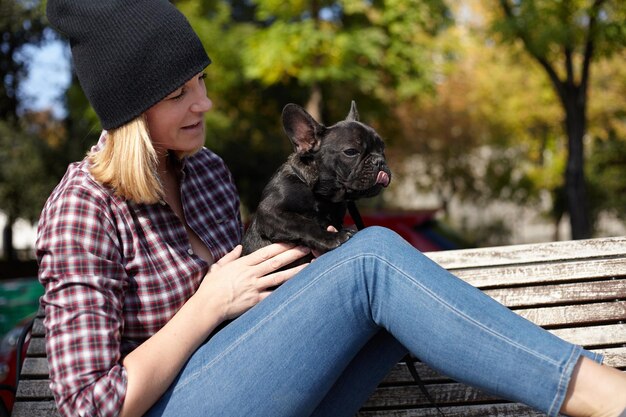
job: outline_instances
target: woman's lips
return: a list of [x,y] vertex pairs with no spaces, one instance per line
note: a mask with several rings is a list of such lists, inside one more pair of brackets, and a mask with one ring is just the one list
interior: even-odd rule
[[200,121],[198,122],[190,125],[184,126],[181,128],[184,130],[193,130],[198,129],[202,127],[202,122]]

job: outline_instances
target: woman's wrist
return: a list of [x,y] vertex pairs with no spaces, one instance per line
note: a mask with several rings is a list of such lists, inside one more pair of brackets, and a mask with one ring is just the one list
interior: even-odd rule
[[226,320],[226,309],[222,302],[219,298],[214,296],[206,297],[196,293],[187,300],[185,307],[190,309],[191,313],[191,316],[199,320],[208,331],[209,334],[213,329]]

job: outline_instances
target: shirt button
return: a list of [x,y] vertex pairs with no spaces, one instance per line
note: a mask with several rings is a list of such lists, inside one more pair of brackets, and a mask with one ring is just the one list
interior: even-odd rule
[[194,253],[193,249],[191,248],[190,247],[187,251],[187,252],[189,255],[193,255]]

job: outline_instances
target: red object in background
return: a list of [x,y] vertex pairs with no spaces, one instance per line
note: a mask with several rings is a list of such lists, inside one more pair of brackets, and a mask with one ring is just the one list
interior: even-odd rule
[[[30,342],[30,331],[32,323],[32,318],[24,320],[6,334],[0,342],[0,417],[10,416],[13,407],[17,383],[17,375],[18,361],[20,369]],[[18,356],[18,347],[21,347],[21,351]]]
[[[427,225],[435,220],[435,216],[438,210],[428,210],[401,212],[389,212],[361,213],[362,220],[366,227],[375,225],[389,228],[397,233],[413,246],[423,252],[444,250],[450,248],[443,245],[431,236],[421,231],[420,228]],[[346,226],[355,225],[353,220],[348,213],[343,221]]]

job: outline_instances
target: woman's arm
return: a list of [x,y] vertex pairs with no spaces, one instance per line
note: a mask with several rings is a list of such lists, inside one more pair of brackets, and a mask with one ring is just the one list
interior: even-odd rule
[[123,363],[127,373],[127,384],[126,395],[120,417],[141,416],[155,403],[170,385],[188,359],[199,346],[222,321],[236,317],[255,305],[270,294],[269,288],[279,285],[295,275],[304,265],[284,271],[273,272],[307,254],[310,250],[303,248],[296,248],[282,244],[274,244],[242,258],[240,245],[217,262],[212,265],[195,295],[191,297],[163,328],[126,356]]

